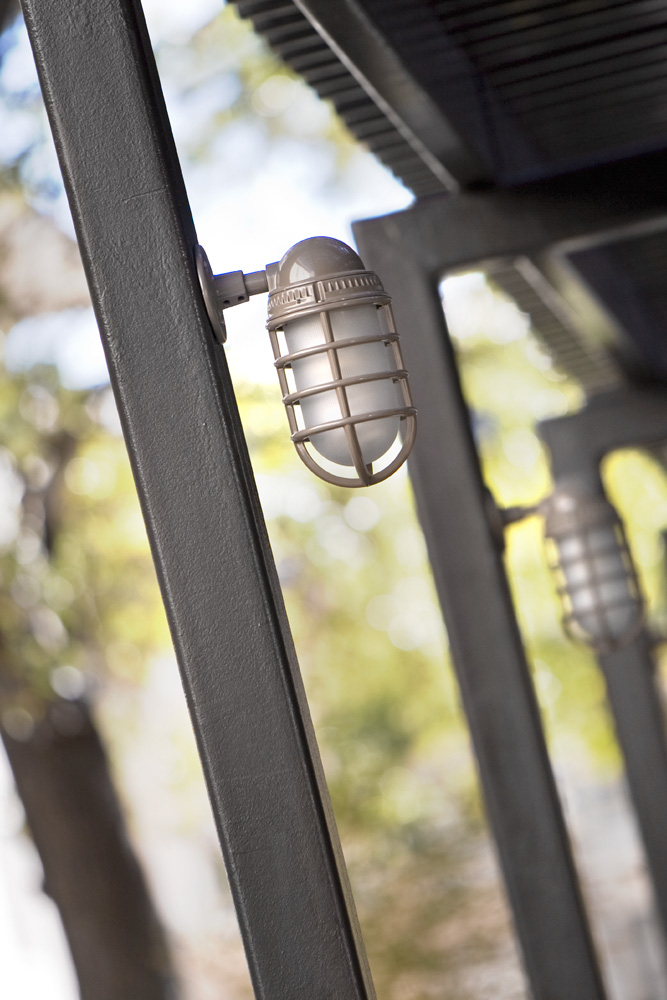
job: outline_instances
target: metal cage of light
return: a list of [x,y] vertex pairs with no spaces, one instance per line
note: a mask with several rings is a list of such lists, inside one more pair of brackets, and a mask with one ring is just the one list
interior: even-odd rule
[[[313,237],[290,248],[280,262],[268,265],[266,271],[244,276],[241,271],[214,277],[203,249],[197,248],[197,265],[208,313],[219,341],[226,338],[222,310],[248,300],[249,295],[269,291],[267,324],[292,440],[303,463],[319,477],[335,485],[350,487],[377,484],[392,475],[408,457],[416,436],[416,416],[389,298],[376,274],[365,269],[358,255],[343,242],[327,237]],[[333,419],[319,419],[316,415],[317,410],[336,410]],[[292,350],[287,343],[290,339],[303,342]],[[342,475],[344,469],[354,469],[353,475]]]
[[[368,485],[382,481],[395,472],[405,460],[413,445],[416,431],[416,411],[413,405],[389,298],[376,274],[365,269],[356,254],[338,240],[317,238],[299,243],[287,253],[277,267],[268,269],[270,288],[267,323],[293,442],[303,462],[321,478],[341,486]],[[402,445],[398,453],[378,469],[364,456],[360,439],[363,424],[395,418],[405,423]],[[343,476],[323,467],[307,446],[311,444],[318,451],[318,437],[342,430],[356,477]],[[336,337],[334,322],[342,312],[369,306],[376,310],[377,322],[372,331],[350,336]],[[369,385],[375,382],[390,382],[398,388],[394,402],[379,409],[367,409],[351,398],[356,387]],[[299,363],[319,359],[326,360],[330,377],[326,381],[299,389],[290,386],[288,375]],[[384,345],[389,351],[383,368],[345,375],[346,360],[353,351],[358,358],[368,345]],[[340,414],[336,419],[309,424],[302,412],[313,398],[333,391]],[[300,350],[290,350],[286,343],[290,326],[309,317],[319,319],[319,334],[312,343]],[[338,264],[337,270],[331,270],[331,264]]]
[[545,514],[545,535],[550,544],[550,564],[557,581],[557,590],[563,609],[563,626],[572,639],[583,640],[601,654],[619,648],[632,641],[644,625],[645,611],[640,586],[623,525],[615,509],[603,495],[590,495],[566,488],[558,488],[542,506]]

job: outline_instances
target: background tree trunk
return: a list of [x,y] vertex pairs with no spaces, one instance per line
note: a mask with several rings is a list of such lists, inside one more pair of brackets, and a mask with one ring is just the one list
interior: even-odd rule
[[107,757],[87,704],[56,699],[29,739],[19,740],[0,730],[29,826],[44,868],[45,888],[60,911],[80,985],[82,1000],[175,1000],[179,995],[166,936],[150,899],[146,882],[128,838],[122,813],[110,775]]

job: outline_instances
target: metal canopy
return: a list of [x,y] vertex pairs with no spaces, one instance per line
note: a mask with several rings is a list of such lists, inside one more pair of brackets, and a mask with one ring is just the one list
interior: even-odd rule
[[[341,46],[332,47],[330,34],[325,39],[291,0],[233,0],[241,16],[250,20],[258,33],[263,35],[280,59],[303,78],[321,98],[331,100],[335,109],[355,137],[361,141],[418,196],[439,192],[458,183],[449,166],[428,157],[429,148],[420,142],[411,119],[406,121],[396,107],[396,79],[386,79],[388,67],[400,74],[401,86],[421,107],[422,127],[433,126],[433,119],[425,118],[425,110],[436,114],[436,130],[443,130],[443,121],[434,104],[397,64],[397,60],[369,26],[367,18],[356,8],[352,15],[356,28],[362,22],[366,42],[372,50],[379,50],[379,57],[374,66],[365,72],[343,53]],[[437,158],[436,149],[430,148],[431,154]],[[470,156],[464,145],[464,156]]]
[[[505,186],[663,147],[667,141],[667,71],[663,68],[667,37],[667,1],[658,0],[514,0],[347,0],[333,5],[320,0],[233,0],[241,16],[248,18],[283,60],[325,97],[329,97],[346,124],[417,194],[424,193],[412,187],[414,164],[407,166],[405,148],[377,145],[359,126],[362,105],[374,122],[373,136],[396,126],[396,117],[420,134],[425,146],[463,187],[483,180]],[[447,128],[452,142],[438,146],[435,137]],[[409,99],[419,93],[419,118]]]
[[[606,0],[442,0],[359,0],[393,47],[442,109],[455,116],[459,98],[448,89],[444,44],[458,47],[466,56],[478,81],[479,92],[486,109],[487,134],[494,147],[493,173],[496,180],[508,185],[526,177],[563,173],[580,166],[664,146],[667,124],[667,76],[664,70],[664,53],[667,42],[667,4],[662,0]],[[472,129],[461,118],[458,125],[469,140],[474,141]],[[513,123],[513,133],[508,134],[505,125],[507,118]]]

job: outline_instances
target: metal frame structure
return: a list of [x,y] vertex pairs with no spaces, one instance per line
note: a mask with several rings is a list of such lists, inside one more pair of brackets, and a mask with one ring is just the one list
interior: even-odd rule
[[196,273],[195,234],[142,11],[136,0],[89,0],[61,5],[48,0],[26,0],[24,10],[144,513],[257,997],[273,1000],[371,1000],[374,996],[300,677],[223,352],[213,337]]
[[[664,152],[514,189],[431,197],[400,213],[355,223],[354,234],[365,261],[381,274],[392,299],[420,418],[421,432],[410,461],[410,471],[480,771],[481,784],[534,997],[593,996],[582,981],[565,983],[564,971],[555,956],[569,955],[568,973],[588,977],[595,964],[563,824],[501,556],[497,525],[503,522],[485,490],[437,286],[446,274],[475,266],[492,270],[510,259],[538,262],[541,280],[549,282],[550,262],[567,269],[568,254],[626,237],[667,229],[667,198],[658,179],[667,162]],[[647,636],[642,634],[623,650],[604,653],[601,658],[663,916],[667,916],[664,847],[667,822],[660,788],[667,783],[667,758],[659,708],[648,668]],[[655,428],[655,419],[665,407],[664,398],[636,392],[640,413],[628,422],[628,408],[609,406],[606,433],[618,432],[614,447],[664,440],[664,424]],[[589,427],[581,433],[558,436],[563,448],[568,441],[571,467],[576,453],[589,470],[591,454],[581,442],[588,432],[591,448],[600,444]],[[539,872],[551,874],[544,892],[534,893]],[[655,774],[641,764],[644,751],[657,766]],[[572,928],[577,926],[578,946],[572,950]]]
[[535,1000],[591,999],[605,997],[573,862],[502,558],[502,543],[484,483],[437,287],[449,254],[455,254],[447,229],[438,226],[438,216],[450,210],[445,199],[433,198],[404,213],[356,223],[353,230],[363,259],[378,272],[391,296],[420,418],[420,431],[409,463],[410,473],[477,761],[489,822],[495,839],[530,986]]
[[[605,679],[608,699],[625,766],[629,789],[643,842],[656,900],[664,931],[667,937],[667,744],[662,707],[656,686],[651,634],[647,628],[637,627],[628,642],[618,648],[596,650],[597,660]],[[538,429],[549,454],[554,481],[587,483],[594,497],[604,496],[599,465],[608,453],[626,447],[660,448],[667,440],[667,392],[656,388],[605,393],[593,399],[578,413],[541,422]]]
[[667,166],[667,153],[660,151],[510,188],[463,192],[455,197],[436,195],[418,201],[414,207],[372,222],[376,230],[384,225],[386,238],[394,242],[398,226],[409,247],[423,240],[421,258],[428,271],[442,275],[473,267],[494,271],[494,278],[528,311],[534,305],[538,312],[536,328],[556,362],[580,381],[588,393],[627,385],[627,373],[637,369],[632,343],[641,335],[650,353],[651,371],[663,376],[667,366],[661,331],[655,324],[649,331],[646,317],[641,327],[632,322],[632,312],[620,302],[627,288],[613,269],[603,276],[595,274],[595,289],[585,281],[591,251],[598,262],[601,250],[663,235],[667,229],[667,202],[663,180]]

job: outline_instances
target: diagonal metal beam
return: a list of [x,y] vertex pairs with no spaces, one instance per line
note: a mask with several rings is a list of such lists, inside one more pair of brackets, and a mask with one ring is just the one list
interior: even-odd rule
[[373,994],[301,682],[223,352],[214,342],[197,280],[194,259],[196,238],[141,7],[131,0],[26,0],[24,9],[144,513],[257,997],[273,1000],[371,1000]]

